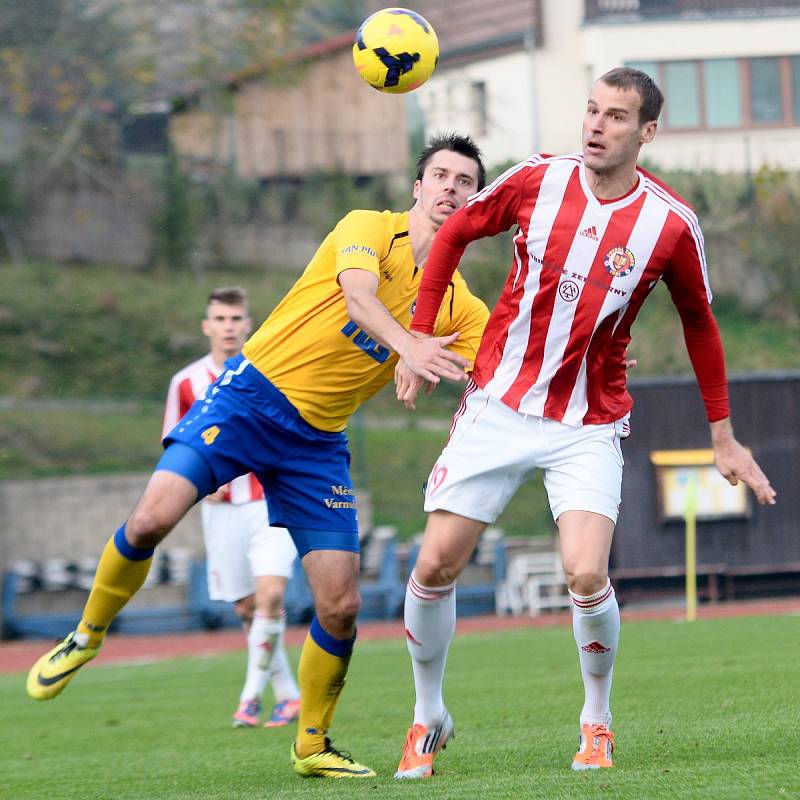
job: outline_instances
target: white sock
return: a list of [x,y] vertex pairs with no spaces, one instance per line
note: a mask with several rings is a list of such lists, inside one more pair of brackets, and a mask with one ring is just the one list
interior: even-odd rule
[[440,723],[445,713],[442,691],[443,680],[448,650],[454,634],[456,617],[455,583],[445,587],[426,587],[418,584],[413,573],[409,580],[405,596],[404,619],[408,651],[411,655],[416,695],[414,722],[430,727]]
[[581,724],[600,724],[611,725],[610,698],[614,663],[618,647],[620,627],[620,613],[613,588],[608,580],[606,586],[598,592],[589,596],[576,595],[570,592],[573,602],[573,631],[578,648],[580,665],[585,691],[585,701],[580,717]]
[[277,704],[287,700],[295,700],[299,698],[300,692],[284,647],[284,637],[282,633],[275,646],[269,672],[269,676]]
[[263,694],[270,676],[271,663],[274,659],[275,652],[281,640],[281,635],[286,626],[283,618],[272,619],[257,613],[253,617],[247,637],[248,649],[248,659],[245,683],[240,696],[241,702],[255,698],[260,700]]

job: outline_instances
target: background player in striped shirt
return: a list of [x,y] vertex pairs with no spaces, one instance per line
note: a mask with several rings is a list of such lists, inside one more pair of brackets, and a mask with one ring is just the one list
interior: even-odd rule
[[[414,716],[396,778],[430,777],[434,757],[454,728],[441,696],[444,666],[455,623],[454,584],[487,524],[494,522],[522,481],[540,468],[559,535],[564,570],[573,602],[573,624],[586,698],[580,716],[581,742],[571,766],[576,770],[612,767],[613,740],[609,699],[620,626],[619,609],[608,576],[609,552],[620,499],[623,459],[619,441],[627,434],[632,400],[626,389],[625,356],[633,319],[657,281],[665,281],[682,321],[686,343],[707,412],[716,467],[733,484],[743,479],[761,503],[774,503],[775,492],[749,452],[735,440],[731,424],[722,344],[713,314],[701,233],[695,213],[677,194],[636,165],[640,148],[654,138],[663,98],[656,84],[643,72],[622,67],[606,74],[593,84],[583,122],[582,153],[561,157],[535,156],[512,168],[476,195],[441,227],[430,255],[411,328],[420,335],[428,334],[452,273],[468,242],[515,227],[511,271],[485,332],[467,391],[455,416],[451,436],[427,483],[425,510],[430,512],[423,543],[406,593],[405,624],[417,692]],[[397,396],[410,406],[423,380],[410,364],[398,370]]]
[[[276,703],[265,727],[282,727],[297,718],[300,706],[298,689],[284,647],[285,618],[283,600],[288,580],[291,576],[297,551],[286,528],[269,527],[263,487],[254,474],[238,476],[203,499],[201,506],[202,526],[207,558],[208,588],[210,599],[232,602],[246,632],[248,648],[247,670],[238,708],[233,717],[233,727],[253,727],[258,724],[263,694],[267,683],[271,681]],[[240,287],[217,288],[209,295],[202,330],[209,340],[210,352],[173,375],[167,394],[162,436],[166,437],[192,405],[223,372],[225,361],[239,353],[252,328],[246,292]]]
[[399,355],[427,380],[437,383],[440,377],[459,379],[474,359],[489,312],[457,273],[448,281],[448,298],[434,324],[435,338],[416,338],[407,332],[422,273],[433,240],[442,223],[484,185],[485,175],[478,148],[469,138],[449,134],[433,139],[419,156],[411,210],[403,212],[352,211],[327,235],[299,280],[234,359],[228,360],[224,374],[198,399],[165,439],[166,449],[133,513],[107,542],[78,628],[32,666],[26,685],[29,696],[41,701],[58,695],[81,667],[97,655],[109,624],[145,581],[154,549],[196,501],[238,476],[253,471],[265,487],[271,524],[288,528],[301,558],[315,601],[315,615],[302,649],[298,677],[302,697],[297,736],[289,752],[294,771],[300,775],[345,778],[373,777],[373,771],[332,746],[328,733],[355,642],[355,622],[360,603],[358,588],[359,548],[355,498],[349,471],[350,456],[345,430],[351,413],[392,379]]

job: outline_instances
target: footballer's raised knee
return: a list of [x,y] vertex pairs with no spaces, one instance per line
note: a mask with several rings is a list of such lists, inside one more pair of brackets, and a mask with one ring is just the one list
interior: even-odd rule
[[603,589],[608,581],[607,573],[603,571],[584,570],[579,568],[573,571],[568,568],[565,571],[566,583],[571,593],[580,596],[589,596]]
[[444,559],[421,556],[417,561],[413,571],[417,582],[424,586],[435,587],[448,586],[454,582],[458,577],[460,570],[457,565]]
[[175,525],[170,521],[166,521],[161,515],[142,509],[136,509],[126,523],[125,528],[125,537],[129,544],[138,548],[154,548],[167,536]]

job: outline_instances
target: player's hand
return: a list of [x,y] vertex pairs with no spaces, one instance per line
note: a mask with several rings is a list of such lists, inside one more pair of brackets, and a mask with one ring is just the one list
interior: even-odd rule
[[465,370],[468,365],[467,359],[446,348],[458,339],[459,333],[441,337],[427,337],[413,331],[407,339],[403,351],[398,353],[408,369],[416,376],[430,382],[434,385],[439,383],[442,377],[457,381],[465,382],[468,378]]
[[[712,441],[714,453],[714,461],[717,468],[730,484],[736,486],[740,479],[753,491],[760,505],[775,505],[776,493],[768,479],[748,450],[739,443],[733,436],[729,420],[724,420],[719,423],[712,423]],[[719,426],[715,431],[715,426]]]
[[395,370],[395,376],[396,396],[398,400],[402,402],[407,409],[416,410],[415,400],[423,383],[426,385],[426,393],[429,394],[434,390],[434,384],[424,381],[424,379],[414,374],[406,365],[403,361],[398,361]]
[[638,366],[638,361],[635,359],[631,359],[625,358],[624,364],[626,371],[633,369]]

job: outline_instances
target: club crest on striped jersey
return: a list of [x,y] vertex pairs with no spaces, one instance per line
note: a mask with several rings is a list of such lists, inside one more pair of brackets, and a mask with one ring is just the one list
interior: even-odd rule
[[605,256],[604,261],[605,270],[613,277],[624,277],[630,274],[635,268],[635,260],[634,255],[630,249],[622,246],[612,248]]

